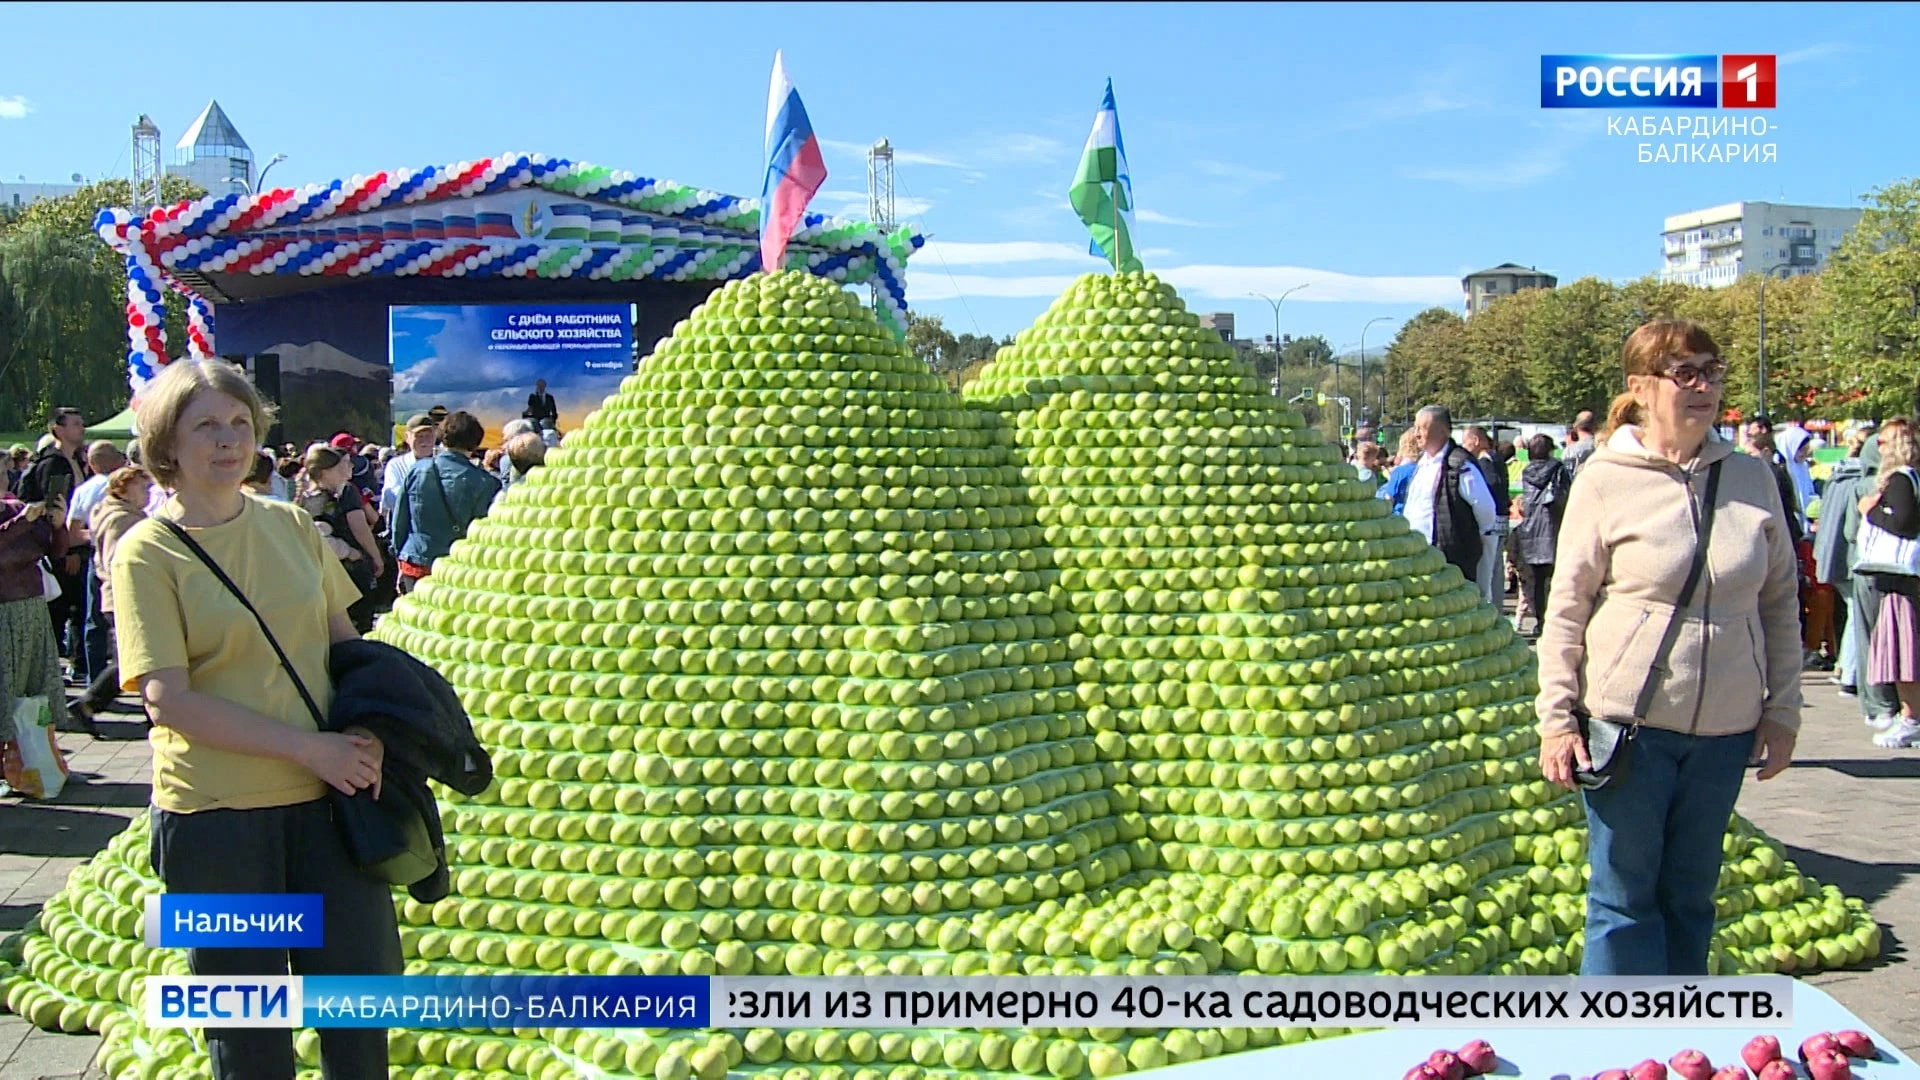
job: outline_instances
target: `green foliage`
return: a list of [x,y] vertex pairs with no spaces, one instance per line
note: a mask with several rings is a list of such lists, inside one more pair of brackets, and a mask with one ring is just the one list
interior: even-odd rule
[[1433,402],[1464,403],[1467,390],[1466,322],[1450,309],[1437,307],[1420,312],[1403,325],[1386,352],[1385,362],[1389,392],[1389,414],[1402,417],[1410,416],[1423,405]]
[[[73,195],[36,202],[0,220],[0,429],[38,429],[53,406],[73,406],[92,419],[102,419],[124,408],[128,395],[125,371],[127,340],[124,310],[126,282],[123,258],[98,239],[92,224],[100,209],[130,204],[132,188],[127,180],[106,180],[87,185]],[[170,300],[166,327],[168,344],[176,355],[183,351],[186,334],[184,304]],[[204,191],[180,177],[166,177],[161,187],[168,203],[199,197]]]
[[1334,353],[1328,342],[1320,334],[1290,339],[1281,350],[1281,364],[1283,368],[1310,369],[1325,365],[1333,359]]
[[1846,390],[1862,394],[1861,411],[1876,417],[1913,413],[1920,398],[1920,181],[1902,180],[1874,193],[1860,223],[1847,235],[1827,272],[1827,320],[1836,369],[1846,372]]
[[940,316],[922,316],[908,314],[907,344],[912,352],[948,381],[949,385],[956,390],[969,381],[990,362],[1001,346],[1013,342],[1011,336],[998,340],[983,334],[963,333],[956,336],[948,329]]
[[[1760,279],[1751,274],[1729,288],[1707,289],[1661,282],[1649,277],[1617,285],[1588,277],[1557,290],[1528,290],[1498,299],[1468,321],[1443,308],[1429,309],[1405,324],[1387,353],[1391,417],[1404,418],[1428,400],[1446,404],[1459,416],[1499,416],[1565,422],[1582,409],[1603,410],[1624,385],[1620,352],[1628,333],[1646,321],[1679,317],[1699,322],[1713,338],[1729,368],[1725,406],[1743,416],[1758,407]],[[1767,411],[1800,420],[1813,415],[1856,415],[1870,371],[1843,363],[1830,338],[1836,322],[1831,284],[1816,274],[1766,283]]]

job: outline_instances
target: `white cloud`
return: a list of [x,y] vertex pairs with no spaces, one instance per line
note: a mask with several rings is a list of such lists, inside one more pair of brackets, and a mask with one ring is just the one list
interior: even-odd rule
[[1419,78],[1418,85],[1397,93],[1353,101],[1339,111],[1347,118],[1342,127],[1348,129],[1363,128],[1398,121],[1476,108],[1485,103],[1472,93],[1460,91],[1453,86],[1458,80],[1448,75],[1427,75]]
[[[835,216],[865,218],[870,208],[869,194],[863,191],[827,189],[816,193],[814,200],[815,206],[822,212]],[[895,217],[902,220],[924,216],[933,206],[932,201],[895,194]]]
[[1196,169],[1206,175],[1222,179],[1237,181],[1245,184],[1260,185],[1282,181],[1286,178],[1284,173],[1235,164],[1200,158],[1193,163]]
[[1458,303],[1460,278],[1451,275],[1385,276],[1354,275],[1330,270],[1290,266],[1255,266],[1247,267],[1199,264],[1161,270],[1158,275],[1178,288],[1218,299],[1244,299],[1250,291],[1276,292],[1302,284],[1312,286],[1292,295],[1292,301],[1316,303],[1343,302],[1411,304]]
[[[904,149],[894,146],[893,151],[896,165],[916,165],[966,170],[969,166],[946,157]],[[822,148],[865,160],[870,146],[841,140],[821,139]]]
[[1476,189],[1514,188],[1532,185],[1559,172],[1566,164],[1566,155],[1558,147],[1539,147],[1500,161],[1444,167],[1404,167],[1399,171],[1404,178],[1448,183]]
[[993,137],[982,142],[975,156],[990,163],[1003,164],[1052,161],[1062,158],[1068,151],[1066,144],[1050,137],[1031,134],[1015,133]]
[[[1303,283],[1312,286],[1293,295],[1295,302],[1345,302],[1407,304],[1457,304],[1460,279],[1454,275],[1394,276],[1366,276],[1295,266],[1235,266],[1196,264],[1157,270],[1160,277],[1185,293],[1221,300],[1244,300],[1249,292],[1277,292]],[[1060,274],[1008,276],[932,273],[923,271],[914,276],[908,290],[915,304],[944,301],[962,297],[1024,298],[1050,298],[1069,288],[1080,275]],[[1100,263],[1089,255],[1086,260],[1090,268]]]
[[9,120],[23,119],[32,109],[31,103],[22,95],[0,96],[0,119]]
[[1135,216],[1138,221],[1171,226],[1207,228],[1212,226],[1207,223],[1166,214],[1150,209],[1135,209]]
[[1777,66],[1788,66],[1819,59],[1865,51],[1858,46],[1847,43],[1825,42],[1781,54],[1777,58]]
[[1022,241],[978,242],[930,240],[914,258],[954,266],[1004,265],[1022,263],[1091,260],[1087,246],[1056,242]]

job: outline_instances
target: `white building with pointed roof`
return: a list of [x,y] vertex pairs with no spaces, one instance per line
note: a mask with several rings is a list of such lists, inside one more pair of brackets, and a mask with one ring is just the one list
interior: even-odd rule
[[216,100],[210,102],[177,142],[166,170],[168,174],[186,178],[204,188],[210,196],[218,197],[240,191],[250,191],[255,179],[253,152]]

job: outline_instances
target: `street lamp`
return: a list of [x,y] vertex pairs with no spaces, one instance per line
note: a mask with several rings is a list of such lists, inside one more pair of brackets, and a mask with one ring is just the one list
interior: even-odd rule
[[[1362,401],[1362,416],[1364,419],[1364,410],[1366,369],[1366,335],[1369,328],[1376,323],[1393,321],[1391,317],[1381,316],[1371,320],[1364,325],[1361,337],[1360,376],[1360,385],[1359,394]],[[1381,395],[1381,403],[1378,420],[1384,423],[1385,407],[1385,393],[1383,376]]]
[[1273,338],[1275,361],[1275,377],[1278,378],[1280,368],[1281,332],[1280,309],[1284,300],[1294,292],[1307,287],[1307,282],[1286,290],[1276,299],[1265,294],[1256,292],[1250,293],[1251,297],[1263,299],[1271,305],[1275,321],[1275,331]]
[[1766,416],[1766,371],[1765,332],[1766,328],[1765,311],[1765,284],[1774,271],[1795,265],[1789,262],[1773,264],[1762,271],[1759,284],[1759,291],[1757,389],[1757,415]]
[[261,170],[254,183],[250,184],[243,178],[237,177],[229,178],[229,183],[240,187],[250,195],[255,194],[264,189],[264,181],[271,168],[281,162],[285,161],[288,157],[283,153],[278,153],[271,158]]

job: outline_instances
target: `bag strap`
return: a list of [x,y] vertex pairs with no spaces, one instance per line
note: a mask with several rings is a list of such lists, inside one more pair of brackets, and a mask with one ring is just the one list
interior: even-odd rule
[[199,543],[180,524],[160,517],[159,522],[185,544],[254,618],[285,672],[294,684],[319,729],[326,730],[325,717],[294,667],[290,659],[273,634],[262,616],[240,588]]
[[1702,506],[1696,507],[1689,497],[1689,507],[1695,523],[1696,544],[1688,575],[1684,582],[1636,702],[1633,714],[1636,722],[1644,721],[1661,678],[1666,672],[1666,665],[1681,628],[1684,612],[1690,603],[1704,573],[1708,557],[1716,507],[1717,494],[1723,462],[1717,461],[1710,466]]

